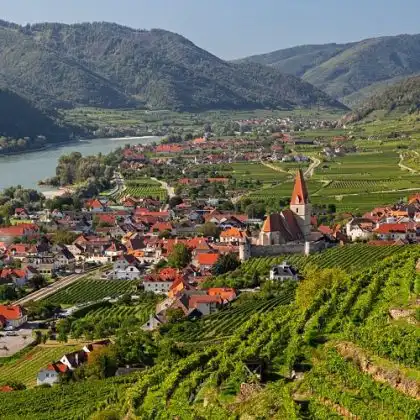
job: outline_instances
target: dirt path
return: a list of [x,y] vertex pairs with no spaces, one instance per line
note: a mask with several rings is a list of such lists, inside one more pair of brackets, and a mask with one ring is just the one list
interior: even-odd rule
[[403,165],[404,158],[403,154],[400,154],[400,160],[398,164],[398,165],[401,169],[406,170],[414,174],[416,174],[419,172],[415,170],[414,169],[409,167],[404,164]]
[[284,173],[290,176],[291,174],[287,171],[277,166],[270,163],[266,162],[262,160],[260,160],[260,163],[264,166],[278,172]]
[[320,160],[317,158],[313,157],[310,165],[306,171],[304,173],[304,177],[312,177],[314,174],[315,169],[321,164],[321,160]]

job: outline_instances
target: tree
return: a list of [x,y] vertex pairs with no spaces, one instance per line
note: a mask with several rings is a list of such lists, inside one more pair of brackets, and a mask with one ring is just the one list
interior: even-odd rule
[[114,346],[110,345],[101,349],[96,350],[90,354],[87,365],[84,371],[86,377],[93,377],[98,379],[102,379],[114,376],[117,368],[117,357],[116,352]]
[[7,301],[15,299],[18,297],[18,294],[15,288],[15,287],[8,285],[0,285],[0,300],[5,301]]
[[41,275],[37,274],[28,281],[28,283],[32,289],[38,290],[46,286],[47,282],[45,278]]
[[78,234],[70,231],[63,230],[59,230],[54,234],[52,239],[53,243],[57,244],[61,244],[68,245],[72,244],[74,241],[78,236]]
[[211,222],[207,222],[201,226],[199,230],[201,234],[205,237],[211,237],[216,238],[220,236],[221,229],[215,224]]
[[171,323],[175,323],[180,321],[184,319],[185,317],[185,315],[181,308],[171,308],[166,311],[166,317],[168,322]]
[[127,364],[131,365],[152,366],[157,353],[157,348],[151,334],[137,329],[132,331],[125,329],[123,329],[118,332],[115,343],[117,358],[118,363],[123,365]]
[[182,244],[176,244],[173,249],[168,258],[168,265],[171,267],[180,269],[185,267],[191,262],[192,256],[191,251],[186,245]]
[[216,263],[213,268],[212,273],[214,275],[221,275],[234,270],[239,267],[240,263],[240,262],[236,254],[232,253],[227,253],[229,254],[222,255],[219,257]]
[[181,197],[176,195],[170,198],[168,203],[170,208],[173,208],[182,203],[183,201]]

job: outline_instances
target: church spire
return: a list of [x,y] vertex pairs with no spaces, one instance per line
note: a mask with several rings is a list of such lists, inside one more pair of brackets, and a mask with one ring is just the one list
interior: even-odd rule
[[295,180],[295,183],[291,199],[291,205],[308,204],[309,202],[309,197],[307,189],[305,180],[301,169],[299,169]]

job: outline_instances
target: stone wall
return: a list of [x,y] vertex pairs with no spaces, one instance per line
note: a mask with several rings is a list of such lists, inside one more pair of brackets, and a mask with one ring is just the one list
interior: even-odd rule
[[[276,256],[286,254],[305,254],[305,242],[301,242],[297,243],[293,243],[278,245],[263,246],[255,245],[250,245],[250,256],[253,257]],[[317,243],[309,243],[309,248],[310,252],[318,252],[325,249],[325,243],[321,242]]]

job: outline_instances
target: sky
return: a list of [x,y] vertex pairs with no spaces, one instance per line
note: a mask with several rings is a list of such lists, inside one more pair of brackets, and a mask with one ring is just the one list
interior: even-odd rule
[[232,59],[298,45],[334,42],[339,43],[359,40],[371,37],[407,33],[420,33],[419,19],[420,7],[420,0],[218,0],[0,0],[0,19],[22,24],[40,22],[60,22],[71,23],[93,21],[110,21],[140,29],[160,28],[176,32],[186,37],[199,46],[224,59]]

